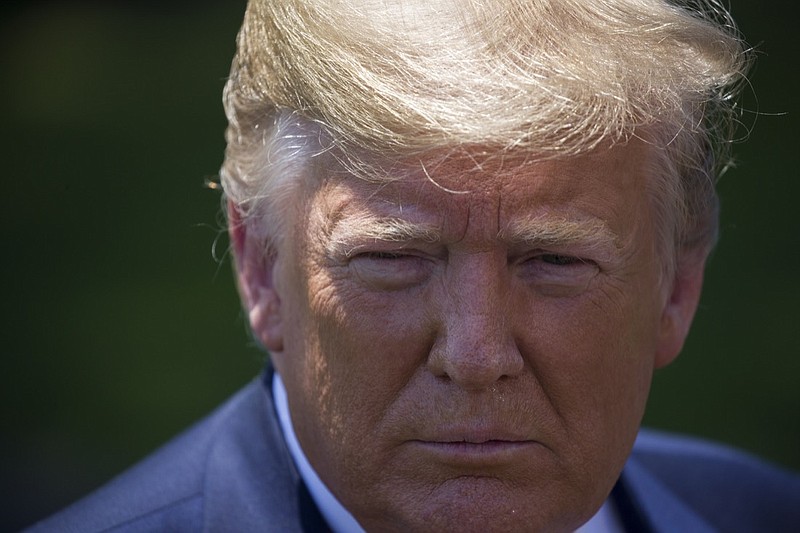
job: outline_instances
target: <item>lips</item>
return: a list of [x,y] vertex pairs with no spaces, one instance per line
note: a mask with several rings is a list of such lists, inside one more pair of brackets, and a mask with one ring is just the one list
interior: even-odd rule
[[490,424],[477,424],[468,426],[459,424],[452,427],[441,427],[423,432],[423,436],[417,440],[425,442],[477,444],[487,443],[496,441],[513,443],[516,442],[526,442],[535,440],[534,436],[525,434],[523,432],[511,430],[499,427],[486,427]]
[[457,465],[496,465],[518,461],[524,456],[533,452],[542,445],[536,440],[505,431],[478,430],[446,431],[435,434],[422,439],[409,441],[418,453],[430,455],[432,459],[445,463]]

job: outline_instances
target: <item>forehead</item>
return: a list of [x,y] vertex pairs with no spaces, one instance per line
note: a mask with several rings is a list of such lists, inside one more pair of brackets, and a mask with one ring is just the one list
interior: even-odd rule
[[626,227],[633,226],[644,208],[651,157],[650,149],[643,143],[634,142],[568,158],[540,160],[513,154],[500,154],[477,150],[428,155],[383,169],[382,181],[364,181],[344,172],[330,173],[314,194],[314,213],[323,220],[323,232],[328,235],[333,228],[342,224],[358,227],[373,217],[396,217],[408,221],[432,224],[447,233],[464,233],[469,225],[481,227],[488,236],[501,234],[521,218],[580,219],[597,219],[609,225],[614,232],[624,235]]

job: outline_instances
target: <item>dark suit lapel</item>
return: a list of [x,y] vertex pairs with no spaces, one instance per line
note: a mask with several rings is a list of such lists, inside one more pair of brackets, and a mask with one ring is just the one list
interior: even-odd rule
[[298,496],[300,520],[302,528],[305,533],[331,533],[331,529],[326,522],[309,492],[305,484],[301,481],[298,487]]
[[[688,531],[695,533],[712,532],[716,531],[709,523],[677,495],[648,471],[636,458],[634,453],[628,460],[618,483],[623,493],[622,500],[622,505],[630,515],[637,514],[641,522],[631,522],[631,527],[636,527],[637,523],[650,528],[644,530],[657,532]],[[629,529],[626,522],[626,530],[636,532],[638,529]]]
[[630,533],[653,533],[654,530],[640,509],[632,498],[624,480],[620,478],[613,488],[610,496],[618,516],[622,524],[624,531]]
[[261,532],[265,531],[302,532],[300,501],[298,489],[301,483],[285,443],[273,406],[271,392],[267,384],[272,382],[264,374],[261,381],[251,384],[242,400],[228,407],[231,411],[217,430],[218,437],[208,456],[205,483],[205,531]]

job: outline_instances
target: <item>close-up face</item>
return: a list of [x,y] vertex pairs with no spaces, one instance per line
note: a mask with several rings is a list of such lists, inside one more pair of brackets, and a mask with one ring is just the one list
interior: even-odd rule
[[327,177],[303,193],[289,223],[290,233],[263,267],[242,272],[254,334],[271,350],[273,363],[285,382],[295,431],[308,459],[334,494],[368,530],[439,530],[457,525],[461,530],[564,529],[577,527],[599,508],[614,484],[632,446],[642,417],[653,369],[671,361],[683,336],[669,315],[672,296],[663,287],[651,205],[645,184],[651,155],[643,144],[630,144],[569,159],[532,162],[486,158],[449,157],[389,184],[371,183],[348,176]]

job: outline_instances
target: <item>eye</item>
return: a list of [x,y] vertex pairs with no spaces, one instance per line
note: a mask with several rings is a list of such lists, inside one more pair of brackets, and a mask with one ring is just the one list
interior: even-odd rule
[[426,280],[430,274],[432,263],[426,256],[409,251],[368,251],[360,253],[350,260],[350,266],[357,280],[371,289],[388,291],[405,289],[418,285]]
[[369,252],[361,255],[363,258],[375,260],[386,260],[401,259],[403,258],[403,254],[395,252]]
[[518,264],[518,272],[525,282],[543,294],[553,296],[567,296],[576,294],[586,289],[591,281],[599,272],[599,267],[597,263],[584,257],[562,253],[543,251],[537,251],[522,259]]
[[583,264],[587,262],[583,259],[566,255],[554,254],[542,254],[538,256],[538,259],[545,263],[552,265],[559,266],[565,266],[579,264]]

